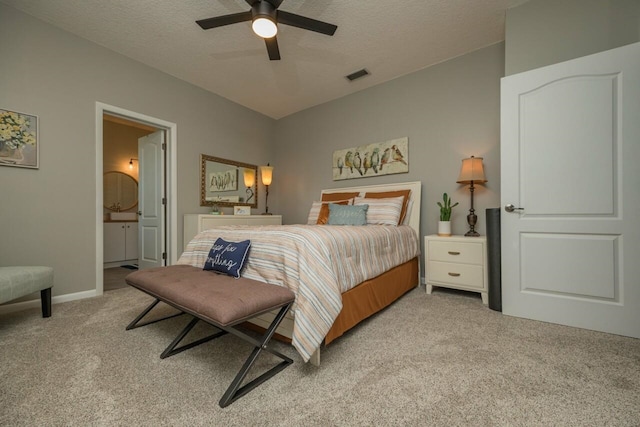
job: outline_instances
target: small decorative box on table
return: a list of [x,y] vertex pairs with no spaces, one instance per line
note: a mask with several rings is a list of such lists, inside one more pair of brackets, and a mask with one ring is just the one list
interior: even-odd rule
[[485,236],[473,237],[458,236],[444,237],[436,235],[425,236],[425,248],[426,288],[427,293],[431,294],[433,287],[444,287],[480,293],[483,304],[488,305],[488,282],[486,261],[487,257]]

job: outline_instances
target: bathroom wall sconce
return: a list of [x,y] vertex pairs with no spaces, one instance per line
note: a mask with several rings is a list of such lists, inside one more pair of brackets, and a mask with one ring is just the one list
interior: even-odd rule
[[134,160],[137,161],[139,160],[136,158],[131,158],[129,164],[129,169],[132,170],[134,169],[133,162]]

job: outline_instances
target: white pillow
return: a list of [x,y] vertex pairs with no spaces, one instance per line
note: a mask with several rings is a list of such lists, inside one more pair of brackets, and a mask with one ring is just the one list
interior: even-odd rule
[[317,221],[320,211],[322,204],[322,202],[318,201],[313,201],[313,202],[308,215],[308,219],[307,224],[310,225],[314,225],[318,222]]
[[369,205],[367,213],[367,225],[388,225],[397,226],[399,222],[400,217],[404,200],[404,196],[388,198],[372,198],[356,197],[353,205],[361,205],[365,204]]

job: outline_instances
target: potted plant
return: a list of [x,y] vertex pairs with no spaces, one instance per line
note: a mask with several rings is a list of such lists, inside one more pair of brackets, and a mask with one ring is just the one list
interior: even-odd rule
[[448,197],[447,193],[443,193],[443,202],[437,202],[437,204],[440,208],[440,215],[438,225],[438,235],[443,236],[451,236],[451,224],[450,220],[451,218],[452,208],[458,205],[458,202],[452,205],[452,200]]

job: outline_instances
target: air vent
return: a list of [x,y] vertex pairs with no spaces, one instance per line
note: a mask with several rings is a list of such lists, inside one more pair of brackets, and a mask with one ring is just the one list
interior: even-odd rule
[[370,74],[365,68],[362,69],[351,74],[346,76],[347,79],[351,81],[358,79]]

